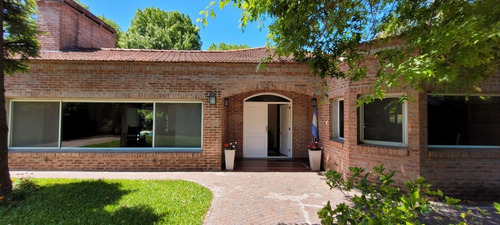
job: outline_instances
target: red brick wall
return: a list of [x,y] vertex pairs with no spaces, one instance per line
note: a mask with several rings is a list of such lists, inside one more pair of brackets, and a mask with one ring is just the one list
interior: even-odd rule
[[[335,125],[336,118],[332,118],[332,104],[334,104],[334,100],[341,98],[345,100],[347,99],[347,92],[349,83],[345,81],[333,79],[328,79],[329,93],[329,99],[321,99],[318,109],[318,120],[320,141],[323,143],[324,149],[322,157],[323,161],[323,166],[325,170],[336,170],[342,173],[347,173],[349,165],[349,151],[344,144],[344,140],[338,139],[333,139],[332,126]],[[352,136],[348,134],[352,129],[344,129],[344,136]],[[352,121],[345,120],[345,127],[351,126],[350,125]],[[345,112],[352,109],[345,104]],[[348,103],[346,100],[344,104]],[[353,125],[357,126],[355,123]]]
[[110,27],[89,12],[70,0],[38,0],[38,23],[41,30],[49,33],[37,36],[42,45],[42,50],[55,50],[81,48],[114,48],[116,39],[114,32],[110,30]]
[[[148,101],[161,100],[203,100],[203,153],[168,153],[164,152],[152,153],[98,153],[94,152],[72,153],[36,153],[27,153],[11,151],[9,155],[9,164],[11,169],[50,169],[73,170],[96,170],[116,166],[113,170],[165,170],[174,168],[180,170],[220,170],[223,162],[222,145],[226,133],[233,133],[230,129],[225,130],[223,98],[239,95],[251,94],[261,91],[281,93],[294,99],[294,113],[310,111],[310,94],[314,93],[308,68],[302,64],[269,64],[265,72],[255,72],[256,64],[200,63],[190,63],[94,62],[52,61],[32,60],[30,74],[16,74],[5,79],[7,99],[33,99],[37,100],[50,99],[57,99],[83,101],[88,100],[124,100],[144,100]],[[294,121],[294,137],[299,140],[304,131],[310,129],[310,112],[305,115],[297,115]],[[217,106],[208,105],[208,95],[213,92],[217,94]],[[299,147],[294,147],[298,151],[295,156],[306,157]],[[296,146],[306,145],[303,141],[297,141]],[[230,106],[236,106],[237,102],[231,99]],[[227,118],[231,121],[232,115],[228,111]],[[151,162],[156,157],[156,163]]]
[[[464,198],[477,199],[499,199],[500,181],[500,149],[427,149],[427,94],[421,94],[413,92],[409,93],[413,98],[408,103],[408,147],[390,147],[364,144],[358,143],[358,118],[356,100],[360,94],[369,93],[374,77],[376,63],[372,61],[367,61],[373,68],[368,72],[372,75],[360,82],[348,83],[344,81],[332,79],[328,80],[330,101],[339,97],[344,99],[345,129],[344,133],[345,137],[343,141],[330,139],[332,122],[330,117],[320,115],[331,115],[331,105],[327,103],[321,106],[319,111],[320,137],[325,146],[323,154],[323,161],[325,169],[334,169],[344,174],[348,173],[348,166],[358,166],[370,169],[383,163],[388,171],[397,171],[395,178],[398,185],[403,185],[404,180],[412,180],[421,175],[432,183],[435,187],[443,190],[446,194]],[[484,94],[500,94],[500,72],[484,82],[481,87]]]
[[[370,169],[383,163],[388,171],[397,171],[395,179],[400,185],[406,180],[412,180],[420,175],[420,143],[420,130],[418,126],[418,101],[414,102],[408,102],[408,147],[393,147],[358,143],[358,119],[357,96],[370,88],[364,87],[367,89],[359,88],[350,89],[348,94],[344,97],[345,129],[343,142],[338,140],[330,140],[328,135],[323,136],[322,141],[325,145],[324,161],[326,169],[336,169],[346,173],[349,166],[356,166]],[[328,118],[323,117],[320,121],[323,126],[322,132],[328,132],[330,128],[331,122],[325,120]],[[330,111],[330,105],[326,105],[321,108],[320,113],[325,114]]]
[[[228,107],[225,107],[225,105],[222,111],[222,132],[221,143],[223,144],[227,142],[228,138],[228,131],[227,127],[228,123]],[[225,152],[223,148],[221,150],[221,154],[223,159],[221,161],[221,168],[224,169],[225,169]],[[224,104],[224,100],[222,97],[222,101],[221,104]]]
[[[293,99],[293,127],[294,157],[306,157],[306,146],[310,140],[310,132],[312,109],[310,100],[316,91],[308,68],[303,64],[269,64],[265,72],[255,72],[256,64],[206,63],[172,63],[64,61],[54,61],[32,60],[31,74],[17,74],[5,80],[7,99],[14,99],[130,100],[153,100],[196,99],[204,102],[203,153],[31,153],[9,152],[9,163],[12,169],[66,169],[89,170],[105,169],[128,170],[161,170],[174,169],[191,170],[195,169],[220,170],[222,163],[222,141],[239,141],[237,156],[242,156],[242,119],[243,99],[254,94],[269,92],[280,94]],[[392,147],[362,144],[358,143],[358,117],[356,103],[358,95],[371,92],[372,75],[361,82],[352,83],[336,80],[328,80],[330,99],[342,97],[345,103],[345,137],[343,141],[331,140],[331,107],[327,101],[320,101],[318,125],[321,142],[326,146],[322,156],[324,169],[336,169],[346,174],[348,166],[360,166],[370,169],[383,163],[388,171],[397,170],[395,178],[400,186],[403,181],[423,176],[448,194],[471,198],[498,198],[497,191],[500,187],[500,149],[427,149],[427,95],[409,92],[413,99],[408,102],[408,147]],[[496,74],[482,84],[483,93],[500,94],[500,74]],[[217,93],[218,105],[208,106],[207,97],[210,92]],[[223,98],[230,98],[229,107],[223,107]],[[374,74],[374,68],[369,73]]]
[[[359,95],[372,93],[372,84],[376,70],[376,60],[370,59],[365,63],[371,67],[368,72],[369,76],[360,82],[350,83],[343,81],[333,80],[329,80],[329,96],[333,99],[342,97],[344,100],[344,140],[331,140],[330,130],[332,124],[330,116],[321,118],[320,121],[321,131],[329,135],[323,135],[321,139],[325,146],[323,158],[325,168],[338,170],[347,175],[349,166],[356,166],[366,168],[370,170],[374,167],[384,163],[384,167],[389,171],[397,171],[394,179],[401,186],[405,180],[412,180],[420,175],[420,139],[419,98],[414,101],[407,102],[408,116],[408,147],[397,147],[374,145],[359,143],[358,134],[359,133],[357,100]],[[331,104],[326,104],[320,108],[321,114],[331,115]],[[406,95],[410,94],[419,96],[415,93],[401,93]]]
[[[434,187],[439,188],[447,194],[459,197],[483,200],[500,200],[500,160],[500,149],[427,149],[427,132],[424,132],[422,140],[423,141],[421,175],[427,179]],[[500,91],[500,71],[497,74],[489,78],[481,85],[482,93],[486,95],[491,94],[499,95]],[[422,126],[422,130],[427,131],[427,95],[422,100],[421,108],[423,121]]]
[[431,149],[428,153],[422,165],[422,176],[429,180],[433,186],[442,190],[449,195],[460,197],[484,200],[500,200],[500,150],[472,149],[463,150],[455,149]]
[[115,48],[115,35],[108,30],[102,27],[103,26],[79,12],[68,6],[62,8],[61,15],[61,49],[82,48]]
[[20,153],[11,152],[9,155],[9,168],[15,170],[105,170],[114,171],[131,170],[150,171],[173,170],[220,170],[220,167],[214,165],[213,161],[220,161],[220,159],[214,157],[203,153],[142,153],[138,152],[130,153],[90,153],[46,153],[42,152]]
[[41,34],[36,37],[41,44],[41,50],[60,50],[60,18],[61,4],[54,1],[41,1],[37,0],[38,12],[38,21],[37,21],[40,31],[46,32],[45,34]]

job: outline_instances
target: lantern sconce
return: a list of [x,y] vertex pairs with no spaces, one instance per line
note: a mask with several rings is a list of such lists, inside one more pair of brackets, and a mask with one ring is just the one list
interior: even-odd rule
[[313,98],[312,101],[312,107],[317,107],[317,102],[316,98]]
[[228,107],[229,105],[229,99],[228,98],[224,98],[224,106]]
[[214,93],[210,93],[208,97],[209,99],[209,105],[216,105],[216,94]]

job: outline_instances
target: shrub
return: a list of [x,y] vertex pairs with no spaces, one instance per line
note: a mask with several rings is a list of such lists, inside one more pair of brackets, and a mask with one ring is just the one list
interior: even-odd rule
[[[431,185],[422,177],[417,178],[413,181],[407,181],[402,189],[395,187],[393,177],[395,172],[385,172],[383,165],[373,168],[374,172],[365,172],[365,168],[355,167],[350,167],[351,175],[344,180],[341,173],[331,170],[326,173],[327,183],[331,189],[338,189],[352,200],[353,204],[352,206],[342,202],[333,209],[329,201],[318,213],[323,225],[324,224],[421,224],[418,218],[425,214],[434,213],[435,217],[441,217],[443,214],[440,210],[442,208],[432,201],[444,200],[445,205],[454,206],[458,210],[459,199],[444,196],[440,190],[431,190]],[[460,214],[462,222],[450,216],[445,219],[446,223],[455,222],[462,224],[467,224],[469,218],[474,219],[475,213],[488,214],[479,208],[474,211],[469,210]],[[349,192],[354,188],[361,191],[360,195],[356,194],[351,197]],[[369,177],[374,174],[376,179],[370,181]],[[500,205],[496,204],[495,207],[500,211]]]

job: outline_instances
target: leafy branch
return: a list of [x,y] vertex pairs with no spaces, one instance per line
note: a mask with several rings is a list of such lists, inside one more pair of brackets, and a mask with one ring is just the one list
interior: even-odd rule
[[[323,224],[421,224],[421,221],[424,216],[430,216],[434,224],[438,223],[442,224],[449,223],[465,224],[474,222],[474,218],[479,214],[487,215],[487,212],[479,208],[472,210],[463,211],[458,205],[461,200],[443,195],[443,192],[439,190],[432,190],[430,185],[424,178],[420,177],[412,181],[405,181],[403,189],[396,187],[393,179],[395,171],[387,172],[382,163],[379,167],[374,167],[373,171],[365,172],[365,168],[355,167],[349,167],[350,175],[344,179],[341,173],[331,170],[325,173],[326,182],[330,189],[336,189],[340,191],[347,197],[351,198],[352,204],[344,203],[339,204],[334,207],[329,202],[318,212]],[[449,207],[462,211],[459,218],[453,217],[452,213],[446,212]],[[354,188],[361,192],[353,195],[350,195]],[[495,206],[500,213],[500,204],[495,203]]]

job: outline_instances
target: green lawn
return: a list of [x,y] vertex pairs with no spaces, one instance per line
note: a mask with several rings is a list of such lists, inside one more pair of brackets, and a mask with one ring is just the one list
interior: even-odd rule
[[41,186],[40,189],[30,194],[23,200],[19,200],[9,204],[0,204],[0,224],[202,224],[206,213],[210,206],[212,194],[208,189],[196,183],[180,180],[92,180],[70,179],[31,179]]

